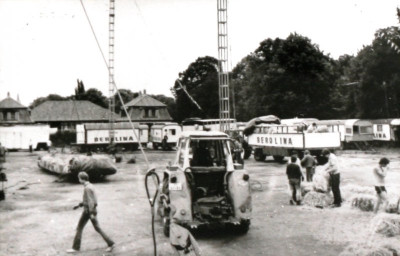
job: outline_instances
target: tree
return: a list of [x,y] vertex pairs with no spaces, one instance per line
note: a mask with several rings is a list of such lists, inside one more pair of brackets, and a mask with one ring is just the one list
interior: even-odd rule
[[303,117],[330,118],[336,115],[336,111],[332,108],[334,104],[331,97],[337,78],[334,61],[320,51],[317,45],[311,43],[310,39],[294,33],[289,35],[285,40],[279,39],[267,39],[261,42],[258,48],[239,63],[232,72],[232,82],[235,87],[237,116],[238,120],[248,120],[256,116],[273,114],[283,118]]
[[77,79],[77,87],[75,89],[75,99],[78,100],[83,100],[87,99],[85,97],[85,88],[83,83],[82,80]]
[[69,99],[67,97],[63,97],[59,95],[55,94],[49,94],[48,96],[44,97],[40,97],[34,100],[29,106],[30,109],[32,109],[46,101],[55,100],[65,100]]
[[377,34],[371,46],[367,46],[362,49],[357,56],[355,62],[361,67],[357,73],[360,79],[360,90],[359,102],[361,111],[359,115],[363,118],[369,118],[373,119],[378,118],[389,118],[394,116],[398,116],[400,111],[399,107],[400,89],[398,85],[400,81],[400,55],[386,40]]
[[87,100],[102,107],[107,108],[108,108],[108,100],[102,93],[102,92],[97,89],[93,88],[91,88],[85,92],[83,99]]
[[[219,104],[218,91],[218,60],[212,57],[207,56],[198,58],[195,62],[191,63],[187,69],[179,75],[179,79],[180,85],[176,80],[174,87],[173,87],[176,93],[176,120],[180,122],[184,119],[190,117],[213,118],[218,118],[219,114],[218,109]],[[194,99],[202,109],[200,110],[193,101]],[[186,94],[188,93],[193,99],[193,100]],[[182,85],[185,89],[185,90],[180,86]]]
[[[129,103],[130,101],[139,96],[139,93],[137,92],[135,93],[128,89],[120,89],[118,90],[125,104]],[[122,103],[117,93],[114,95],[115,103],[115,112],[118,113],[122,113],[122,115],[125,115],[122,105]]]

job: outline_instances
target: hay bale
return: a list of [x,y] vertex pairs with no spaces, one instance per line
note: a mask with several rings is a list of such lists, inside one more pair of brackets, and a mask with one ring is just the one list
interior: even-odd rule
[[333,198],[327,194],[325,193],[321,193],[314,191],[310,191],[310,192],[306,194],[303,200],[303,203],[306,205],[315,207],[320,208],[325,208],[329,206],[333,202]]
[[313,177],[313,181],[314,189],[315,191],[323,193],[331,191],[330,190],[330,179],[329,174],[320,168],[317,168],[315,175]]
[[385,210],[386,213],[395,213],[400,214],[400,198],[394,197],[388,199],[388,204]]
[[363,211],[373,211],[375,203],[375,197],[367,194],[356,194],[352,199],[351,203],[352,207],[357,208],[358,208]]
[[361,244],[353,244],[345,248],[345,250],[338,256],[392,256],[396,255],[399,250],[395,248],[397,246],[387,245],[370,245],[359,243]]
[[377,215],[373,221],[375,222],[375,232],[381,234],[385,235],[387,237],[392,237],[400,235],[400,216],[396,215]]
[[314,186],[312,182],[301,182],[301,192],[303,197],[309,192],[314,190]]

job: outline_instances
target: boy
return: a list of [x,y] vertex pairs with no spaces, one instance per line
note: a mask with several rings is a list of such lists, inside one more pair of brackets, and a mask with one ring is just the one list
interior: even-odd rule
[[301,180],[304,180],[302,173],[298,164],[296,164],[297,157],[293,155],[292,157],[291,155],[291,163],[288,164],[286,170],[287,178],[288,176],[289,185],[292,195],[292,199],[290,200],[290,204],[293,205],[295,201],[297,205],[301,205],[301,191],[300,186]]
[[374,168],[373,171],[374,176],[375,180],[375,189],[377,193],[377,200],[376,204],[374,208],[374,213],[377,213],[381,204],[384,203],[384,208],[385,210],[388,203],[386,190],[385,185],[385,178],[387,174],[387,172],[389,168],[388,166],[390,161],[387,158],[383,157],[385,158],[381,158],[379,162],[379,166]]

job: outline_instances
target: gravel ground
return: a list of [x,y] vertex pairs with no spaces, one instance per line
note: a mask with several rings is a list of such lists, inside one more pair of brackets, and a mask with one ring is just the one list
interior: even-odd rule
[[[311,208],[307,206],[290,206],[285,168],[286,164],[273,162],[270,158],[263,162],[257,162],[252,158],[245,162],[245,168],[250,172],[252,182],[256,184],[253,194],[253,216],[250,231],[245,235],[233,235],[222,229],[201,232],[195,234],[204,255],[298,255],[338,255],[349,244],[370,239],[370,224],[374,214],[353,209],[347,201],[342,208],[326,209]],[[45,152],[13,152],[8,155],[5,172],[8,177],[6,200],[0,202],[0,255],[66,255],[65,250],[71,247],[77,223],[79,219],[81,210],[72,210],[73,206],[80,202],[82,195],[82,185],[65,182],[56,182],[57,177],[43,171],[37,167],[37,158]],[[77,255],[153,255],[153,249],[151,231],[151,214],[144,187],[144,175],[147,169],[143,156],[138,152],[133,153],[137,160],[136,164],[125,163],[133,154],[124,155],[123,162],[117,164],[118,172],[95,184],[99,202],[98,209],[100,226],[118,243],[113,253],[104,253],[106,245],[89,222],[84,231],[81,252]],[[391,160],[391,170],[387,178],[387,188],[389,192],[399,192],[400,176],[400,155],[398,150],[387,149],[374,154],[353,152],[337,152],[342,175],[342,187],[351,184],[362,186],[373,186],[372,169],[383,155]],[[160,170],[174,159],[175,151],[165,152],[148,150],[147,155],[151,166]],[[159,255],[174,255],[167,238],[164,237],[159,219],[155,223]]]

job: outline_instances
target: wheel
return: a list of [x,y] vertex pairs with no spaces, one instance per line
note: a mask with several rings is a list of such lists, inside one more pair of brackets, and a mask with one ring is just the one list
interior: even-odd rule
[[158,148],[158,144],[157,143],[153,143],[153,149],[157,150]]
[[276,155],[275,156],[274,154],[273,159],[278,162],[282,162],[284,158],[284,156]]
[[254,153],[254,157],[256,161],[264,161],[266,159],[266,155],[262,152],[262,149],[256,149]]
[[250,220],[241,220],[239,225],[236,225],[232,226],[233,232],[237,234],[245,234],[249,231],[251,222]]
[[163,232],[166,237],[169,237],[170,233],[170,221],[169,217],[164,216],[162,219],[163,223]]

